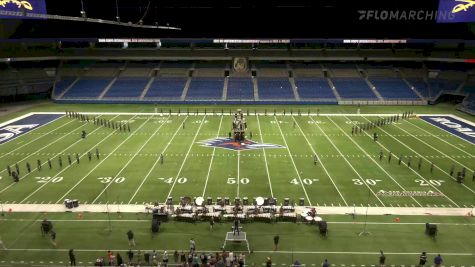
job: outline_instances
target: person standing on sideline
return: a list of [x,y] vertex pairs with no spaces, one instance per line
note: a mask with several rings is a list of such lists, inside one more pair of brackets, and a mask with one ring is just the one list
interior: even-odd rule
[[129,230],[127,233],[128,240],[129,244],[129,248],[130,246],[135,247],[136,243],[135,245],[134,234],[132,231],[133,230]]
[[190,253],[194,253],[194,252],[196,249],[196,244],[194,238],[191,238],[189,242],[190,244]]
[[419,266],[421,267],[425,266],[425,265],[427,261],[427,257],[426,252],[422,252],[422,254],[420,256]]
[[385,262],[386,258],[383,252],[384,251],[380,251],[381,255],[380,253],[379,261],[380,267],[384,267],[385,266]]
[[271,257],[267,257],[266,263],[266,267],[272,267],[272,262]]
[[213,230],[214,222],[214,217],[211,216],[210,219],[210,223],[209,221],[210,225],[209,226],[211,232]]
[[279,235],[275,235],[274,238],[274,251],[278,250],[278,246],[279,240],[280,239]]
[[166,250],[165,250],[163,254],[162,259],[164,267],[166,267],[168,263],[168,254]]
[[236,233],[237,231],[238,237],[240,233],[239,226],[239,220],[236,218],[234,221],[233,235],[237,234]]
[[127,253],[127,254],[129,261],[129,266],[131,262],[132,262],[134,254],[132,250],[130,248],[128,252]]
[[440,254],[438,254],[434,259],[434,261],[435,267],[440,267],[443,262],[443,260]]
[[70,249],[69,252],[69,257],[71,266],[76,266],[76,262],[75,255],[73,249]]
[[56,241],[56,234],[52,229],[50,232],[51,237],[51,241],[54,247],[55,247],[57,246]]
[[330,264],[329,264],[327,259],[326,258],[322,264],[322,267],[330,267]]

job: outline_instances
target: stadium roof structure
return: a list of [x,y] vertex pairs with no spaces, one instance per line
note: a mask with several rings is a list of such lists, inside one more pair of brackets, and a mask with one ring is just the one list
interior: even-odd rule
[[[475,27],[473,23],[437,23],[439,1],[429,0],[407,1],[376,1],[372,0],[350,1],[320,0],[309,1],[305,0],[280,0],[276,1],[244,0],[219,1],[209,0],[192,1],[188,0],[134,0],[81,0],[58,1],[46,0],[47,14],[78,17],[83,15],[82,10],[89,18],[147,25],[163,25],[181,28],[181,32],[164,29],[124,27],[119,25],[88,23],[81,21],[36,20],[1,19],[0,38],[167,38],[287,38],[291,39],[302,38],[377,38],[460,39],[474,39]],[[465,12],[474,12],[474,7],[467,7]]]

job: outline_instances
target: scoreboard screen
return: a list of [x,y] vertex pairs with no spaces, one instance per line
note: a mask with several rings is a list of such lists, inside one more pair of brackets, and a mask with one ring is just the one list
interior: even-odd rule
[[440,0],[439,5],[438,12],[439,14],[437,20],[438,23],[450,23],[471,22],[475,22],[475,0]]
[[[25,19],[36,19],[33,17],[21,16],[26,13],[37,14],[47,14],[45,0],[0,0],[0,19],[16,19],[20,18]],[[3,15],[6,11],[10,15]],[[17,14],[19,16],[10,16]]]

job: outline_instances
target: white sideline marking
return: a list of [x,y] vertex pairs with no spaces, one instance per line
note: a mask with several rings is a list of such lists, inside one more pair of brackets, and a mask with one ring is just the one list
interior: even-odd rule
[[305,134],[301,128],[299,124],[295,119],[295,117],[292,117],[306,141],[308,145],[311,149],[312,151],[317,157],[318,162],[319,162],[327,175],[330,179],[335,188],[340,196],[344,202],[347,207],[348,205],[348,203],[347,202],[340,191],[326,168],[316,152],[307,138]]
[[[381,204],[384,208],[385,204],[382,201],[374,192],[371,188],[366,182],[364,178],[362,177],[348,160],[343,154],[340,150],[335,144],[322,129],[319,124],[315,123],[313,124],[323,133],[326,138],[332,145],[342,157],[345,161],[350,167],[357,175],[360,179],[366,186],[369,190],[376,198]],[[310,119],[315,122],[315,121],[312,116]]]
[[[434,186],[430,183],[420,174],[415,170],[413,168],[409,168],[411,171],[427,183],[431,187],[435,190],[442,194],[451,202],[458,207],[459,207],[459,205],[445,194],[441,192],[438,188]],[[411,150],[416,153],[415,151],[404,143],[400,141],[396,138],[392,136],[390,137],[394,139],[396,139],[395,140]],[[381,142],[377,142],[382,148],[389,152],[390,152]],[[388,134],[385,130],[380,127],[380,130]],[[407,163],[403,161],[402,160],[402,164],[406,166],[407,166]],[[364,117],[363,117],[366,121],[370,122],[371,121]],[[365,131],[365,134],[371,138],[371,136],[367,133]]]
[[[85,179],[97,168],[108,158],[121,146],[130,138],[134,135],[130,134],[127,138],[122,141],[119,145],[115,147],[113,151],[107,156],[104,158],[92,169],[84,176],[72,187],[55,202],[55,203],[59,203],[60,202],[71,192]],[[144,126],[146,122],[145,122],[132,132],[132,133],[136,132]],[[131,118],[130,117],[129,121],[133,119],[135,116]]]
[[[127,162],[111,180],[97,196],[92,202],[93,205],[107,189],[109,186],[113,184],[115,179],[123,172],[136,157],[155,135],[163,126],[168,119],[170,117],[167,117],[167,119],[163,121],[160,125],[154,132],[143,144],[134,154]],[[146,120],[145,123],[146,123],[150,120]]]
[[168,198],[171,194],[173,189],[180,174],[183,168],[191,150],[196,140],[198,133],[200,130],[206,117],[206,114],[202,119],[198,129],[195,134],[193,139],[184,158],[177,174],[175,178],[167,196],[165,199],[164,204]]
[[298,168],[297,168],[291,153],[285,138],[281,129],[279,121],[278,121],[276,116],[274,116],[274,119],[277,125],[284,142],[294,168],[297,175],[308,202],[310,206],[312,206],[311,202],[309,198],[303,182],[300,175]]
[[[206,178],[205,183],[202,194],[202,197],[204,197],[206,191],[209,178],[212,166],[213,160],[215,155],[216,147],[213,147],[213,151],[211,155],[211,158]],[[218,131],[216,137],[217,139],[219,136],[219,135],[222,123],[223,117],[222,115],[220,121],[218,128]]]
[[[263,148],[264,159],[266,170],[268,181],[270,189],[271,196],[272,198],[274,197],[273,192],[272,186],[268,164],[267,160],[266,153],[265,149]],[[262,134],[260,123],[259,116],[256,116],[256,120],[257,118],[259,132],[261,143],[264,143],[263,139]]]
[[[157,158],[145,177],[144,178],[130,199],[129,198],[128,204],[130,204],[140,190],[141,188],[152,172],[153,171],[160,160],[160,159],[158,156]],[[162,155],[163,153],[166,157],[167,154],[164,154],[174,139],[178,132],[182,127],[183,123],[187,120],[188,116],[178,125],[177,129],[161,153]]]
[[[379,167],[390,179],[400,187],[403,191],[407,191],[404,187],[397,182],[392,175],[390,175],[373,157],[369,157],[371,156],[352,138],[345,132],[344,131],[338,124],[334,122],[331,118],[327,117],[337,128],[343,132],[345,136],[357,146],[361,151],[367,155],[369,159]],[[411,199],[415,202],[421,207],[423,206],[412,196],[411,195]]]

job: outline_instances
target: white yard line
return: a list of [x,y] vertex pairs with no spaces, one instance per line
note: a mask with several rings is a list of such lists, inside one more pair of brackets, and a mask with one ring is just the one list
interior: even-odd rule
[[[411,122],[408,120],[406,120],[406,122],[414,126],[420,130],[421,130],[432,136],[449,145],[466,154],[472,157],[475,157],[475,156],[468,152],[449,142],[439,137],[424,129]],[[432,126],[435,126],[431,124],[424,120],[421,120]],[[439,129],[442,129],[440,128],[436,127]],[[456,135],[450,134],[454,136]]]
[[[324,135],[326,138],[332,145],[342,157],[344,160],[350,167],[353,171],[360,179],[365,185],[368,189],[376,198],[381,204],[384,208],[385,205],[383,201],[378,197],[367,183],[366,181],[359,173],[343,154],[340,150],[335,144],[323,130],[319,125],[318,123],[314,123],[314,124]],[[310,117],[310,119],[314,122],[316,121],[312,118],[314,117]]]
[[[417,155],[422,158],[429,163],[431,163],[431,161],[427,159],[427,158],[420,154],[409,146],[407,145],[403,142],[396,138],[392,136],[391,136],[393,139],[402,144],[407,148],[412,151]],[[434,164],[434,166],[453,180],[455,181],[457,180],[444,170],[439,167],[438,165]],[[470,191],[475,194],[475,191],[464,184],[462,183],[461,185]],[[387,133],[382,127],[378,128],[387,134]],[[433,148],[433,147],[426,143],[426,145]],[[369,120],[365,118],[365,120],[369,121]],[[418,138],[413,136],[415,138],[419,140]],[[400,129],[404,131],[406,130]],[[434,148],[434,150],[438,150]],[[400,127],[396,126],[397,127],[399,128]],[[467,168],[468,169],[470,170],[471,169]]]
[[[66,126],[71,123],[75,121],[72,120],[68,122],[44,134],[43,134],[36,138],[6,153],[1,156],[0,155],[0,159],[26,146],[51,133],[58,130],[63,127]],[[7,170],[2,170],[0,173],[1,173]],[[28,135],[29,131],[25,136]],[[39,150],[36,152],[35,152],[36,154]],[[47,124],[43,125],[44,126]]]
[[[145,177],[142,180],[140,184],[130,199],[129,198],[128,204],[130,204],[142,187],[160,160],[160,157],[157,157],[157,158]],[[168,142],[164,149],[162,150],[161,154],[164,154],[172,142],[179,131],[181,128],[182,130],[182,124],[187,120],[188,116],[186,116],[184,120],[178,125],[177,129],[171,138]]]
[[[404,187],[395,180],[393,176],[386,171],[374,158],[370,155],[352,138],[336,123],[329,117],[327,117],[338,129],[342,131],[347,138],[354,144],[375,164],[395,183],[399,186],[399,188],[403,190],[403,191],[407,191]],[[411,195],[411,199],[415,202],[421,207],[423,206],[412,196]]]
[[[451,202],[458,207],[459,207],[459,205],[445,194],[438,189],[438,188],[433,185],[420,174],[415,170],[413,168],[409,168],[410,170],[420,178],[423,180],[431,187],[435,190],[442,194]],[[378,146],[379,145],[385,150],[388,152],[390,152],[390,150],[384,146],[381,142],[378,142]],[[392,136],[391,137],[396,140],[398,140],[397,141],[413,151],[410,147],[405,144],[401,142],[396,138]],[[387,133],[381,126],[379,129],[386,133]],[[402,160],[402,164],[406,166],[407,166],[407,163],[403,161]],[[372,138],[372,136],[365,132],[365,133],[368,137]],[[361,117],[369,122],[371,121],[364,117]]]
[[165,199],[164,204],[166,201],[170,196],[173,190],[177,180],[183,168],[191,150],[194,144],[200,130],[206,117],[206,114],[202,119],[198,129],[195,134],[193,139],[184,158],[177,174],[175,178],[167,196]]
[[[262,150],[264,155],[264,159],[265,165],[268,181],[268,182],[270,189],[272,199],[274,197],[273,192],[272,186],[268,164],[266,154],[266,152],[264,148]],[[264,143],[263,139],[262,134],[260,123],[259,116],[256,116],[257,119],[259,132],[260,138],[261,143]]]
[[[204,197],[206,192],[208,182],[211,170],[214,157],[216,149],[216,147],[213,147],[213,150],[211,160],[209,165],[207,174],[206,178],[205,183],[202,194],[202,197]],[[223,116],[221,116],[220,122],[218,127],[218,131],[216,137],[217,139],[219,136],[221,127],[223,118]]]
[[[48,180],[47,182],[43,184],[31,193],[21,201],[18,203],[22,203],[25,201],[30,197],[39,191],[47,185],[55,178],[62,173],[70,168],[73,164],[67,166]],[[90,147],[88,150],[92,149],[100,144],[115,133],[115,130],[110,133],[104,138],[99,142]],[[87,154],[85,153],[78,157],[81,159]],[[98,126],[98,128],[93,131],[96,131],[100,129]]]
[[[56,153],[56,155],[60,155],[61,154],[78,143],[84,140],[81,139],[79,139],[60,152],[58,153]],[[14,182],[9,185],[1,190],[0,193],[0,194],[2,193],[17,183]],[[34,173],[34,171],[27,173],[20,178],[20,181],[24,179],[29,175]],[[96,128],[90,133],[92,133],[100,129],[101,128]],[[47,160],[40,165],[42,166],[46,164],[47,164]],[[69,168],[69,166],[66,166],[65,169]],[[113,118],[120,116],[118,115]],[[33,155],[32,153],[31,155]]]
[[308,202],[310,206],[312,206],[310,198],[309,198],[303,182],[300,175],[299,171],[296,165],[292,156],[292,154],[287,143],[281,128],[276,116],[274,116],[274,119],[278,127],[280,133],[282,137],[287,150],[297,176],[304,192]]
[[[55,202],[56,204],[63,201],[66,196],[71,192],[85,179],[93,172],[106,160],[128,140],[133,136],[134,136],[134,133],[141,129],[146,123],[147,121],[143,122],[140,126],[127,136],[127,138],[125,139],[118,145],[113,149],[109,155],[104,158],[92,169],[85,175],[72,187]],[[131,118],[130,117],[129,121],[135,118],[135,116]]]
[[[163,120],[160,125],[153,133],[142,145],[119,171],[110,181],[91,203],[94,204],[102,195],[114,182],[116,178],[120,176],[120,175],[129,165],[143,149],[163,126],[169,118],[170,116]],[[145,121],[148,122],[149,120]]]
[[299,124],[295,119],[295,117],[292,117],[292,118],[296,124],[307,143],[313,153],[317,157],[318,161],[321,165],[324,171],[330,179],[331,182],[337,191],[341,198],[344,202],[347,207],[349,205],[340,191],[332,178],[332,177],[323,163],[320,159],[318,155],[314,149],[306,136],[301,128]]
[[238,149],[237,154],[237,180],[236,178],[237,182],[237,197],[239,197],[240,189],[240,180],[239,182],[240,176],[240,152]]
[[[39,152],[61,140],[69,135],[78,129],[85,126],[86,125],[82,124],[65,135],[64,135],[56,139],[50,143],[41,148],[36,151],[25,157],[17,163],[21,163],[22,162]],[[4,172],[7,170],[2,170],[0,173]],[[42,165],[46,164],[46,162],[45,161]],[[40,138],[44,136],[42,135],[39,137]],[[13,152],[12,150],[10,153]],[[118,116],[117,114],[116,118]],[[93,133],[95,131],[94,129]],[[39,139],[38,138],[36,139],[35,140]],[[61,151],[60,153],[62,153]]]

